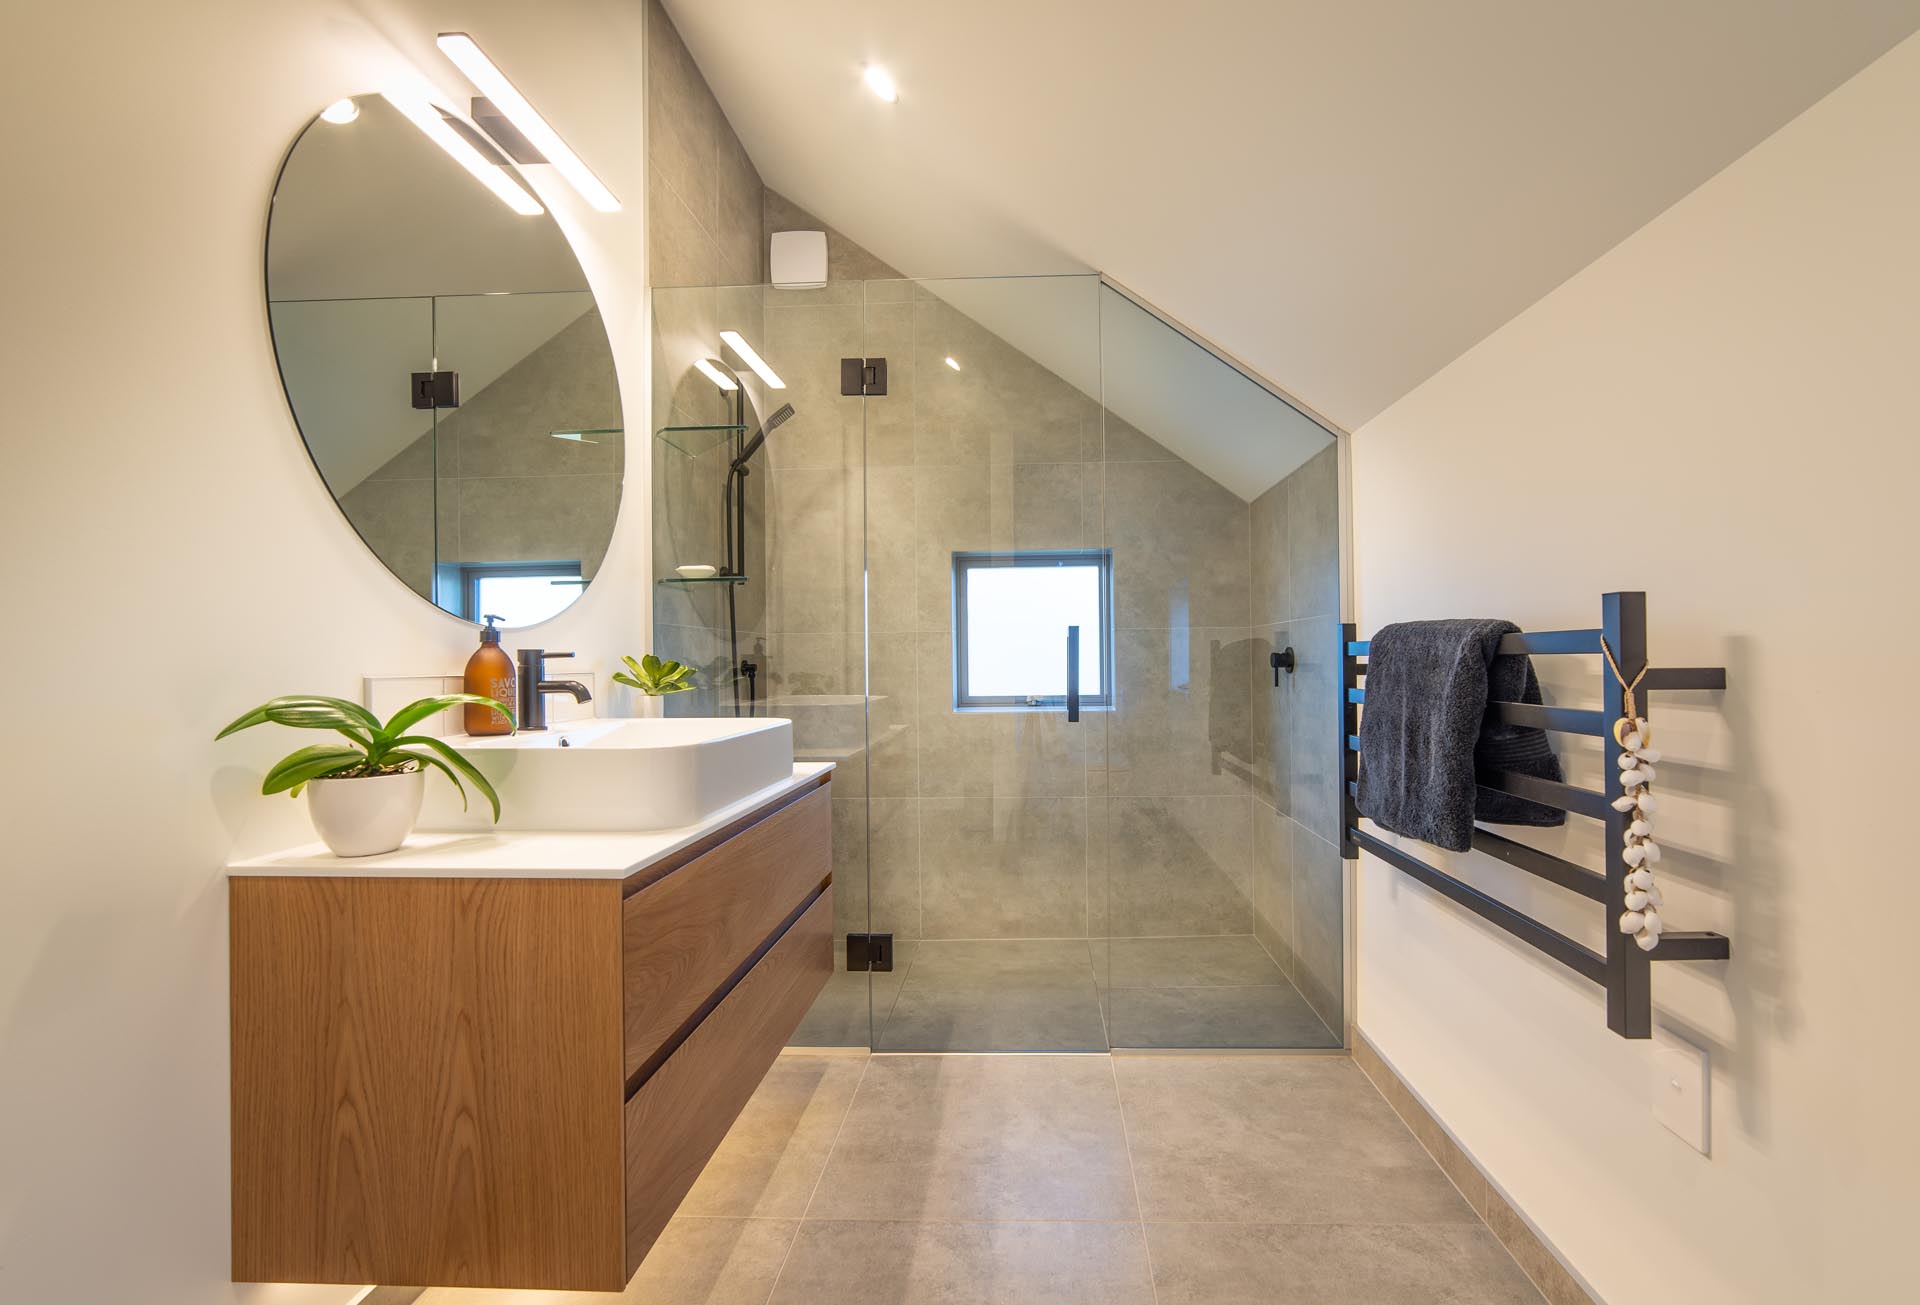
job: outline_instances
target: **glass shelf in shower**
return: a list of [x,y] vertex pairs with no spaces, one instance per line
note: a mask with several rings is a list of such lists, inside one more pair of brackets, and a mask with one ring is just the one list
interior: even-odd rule
[[656,585],[691,586],[729,584],[740,585],[749,583],[752,577],[743,575],[727,575],[718,574],[707,577],[664,577],[656,579]]
[[567,428],[548,432],[550,437],[559,440],[592,445],[615,443],[624,438],[624,428]]
[[689,425],[664,427],[655,432],[655,438],[684,453],[696,457],[723,443],[732,435],[744,432],[747,428],[739,423],[718,425]]

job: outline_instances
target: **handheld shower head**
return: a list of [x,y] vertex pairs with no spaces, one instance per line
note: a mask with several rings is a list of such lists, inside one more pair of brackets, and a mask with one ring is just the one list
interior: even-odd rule
[[763,445],[768,435],[795,415],[795,411],[791,403],[786,403],[772,413],[754,434],[731,464],[731,469],[737,471],[742,470],[746,464]]

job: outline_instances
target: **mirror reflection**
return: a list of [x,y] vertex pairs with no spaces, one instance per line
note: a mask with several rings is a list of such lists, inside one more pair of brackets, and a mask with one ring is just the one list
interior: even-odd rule
[[[409,587],[447,611],[476,622],[489,613],[516,627],[546,620],[576,600],[604,558],[618,511],[624,460],[623,424],[613,357],[596,303],[566,239],[548,213],[516,211],[385,99],[367,94],[332,106],[305,129],[287,158],[273,198],[266,259],[269,312],[282,381],[303,438],[326,487],[367,546]],[[438,119],[490,167],[514,176],[511,163],[480,133],[455,115]]]

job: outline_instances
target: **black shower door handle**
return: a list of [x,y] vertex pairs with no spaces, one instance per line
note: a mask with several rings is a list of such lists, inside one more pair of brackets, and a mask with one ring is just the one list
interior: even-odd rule
[[1078,722],[1080,718],[1080,684],[1079,673],[1080,651],[1080,626],[1070,624],[1067,628],[1066,642],[1067,646],[1066,712],[1068,722]]

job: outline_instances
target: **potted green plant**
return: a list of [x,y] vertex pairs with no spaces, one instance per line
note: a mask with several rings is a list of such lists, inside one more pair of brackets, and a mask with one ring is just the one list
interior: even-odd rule
[[424,795],[424,777],[429,767],[443,772],[466,799],[465,779],[489,801],[496,822],[500,813],[499,796],[486,778],[468,759],[441,738],[407,732],[438,712],[470,704],[496,708],[512,719],[511,707],[480,695],[460,693],[420,699],[400,709],[383,725],[371,711],[351,701],[320,695],[290,695],[276,698],[246,713],[218,733],[217,740],[262,723],[331,731],[344,736],[345,743],[317,743],[290,753],[267,772],[262,784],[262,795],[285,792],[296,798],[305,790],[314,827],[331,850],[342,857],[377,855],[400,847],[418,819]]
[[629,655],[621,658],[628,671],[613,673],[612,682],[636,689],[651,698],[690,690],[695,687],[692,682],[696,672],[694,667],[672,659],[664,660],[652,654],[646,654],[638,662]]

